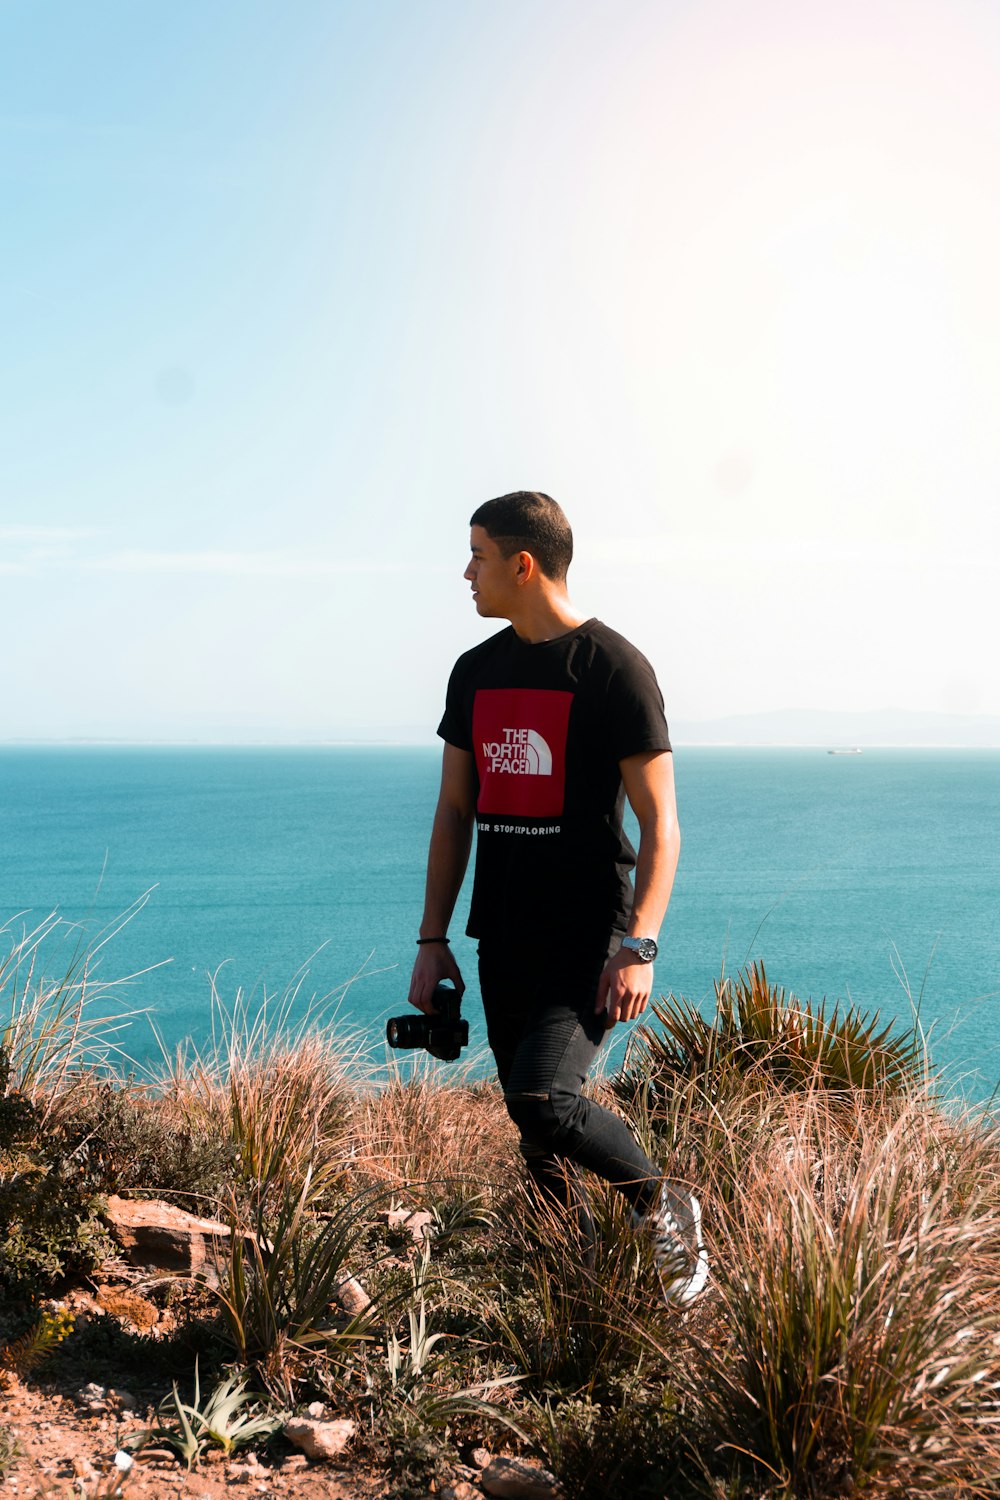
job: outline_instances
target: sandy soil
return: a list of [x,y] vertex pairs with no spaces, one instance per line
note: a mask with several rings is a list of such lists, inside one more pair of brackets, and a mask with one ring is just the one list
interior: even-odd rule
[[[147,1424],[146,1412],[127,1412],[115,1392],[108,1393],[105,1412],[89,1413],[71,1395],[13,1379],[0,1399],[0,1419],[19,1439],[24,1452],[2,1486],[7,1494],[33,1500],[40,1495],[67,1496],[85,1496],[112,1495],[121,1481],[113,1459],[126,1435]],[[260,1497],[302,1495],[314,1500],[374,1500],[387,1492],[386,1476],[309,1462],[302,1454],[292,1454],[272,1464],[241,1453],[226,1461],[212,1454],[190,1475],[172,1457],[146,1452],[139,1454],[124,1483],[124,1495],[158,1500],[182,1496],[197,1500],[214,1500],[240,1490]]]

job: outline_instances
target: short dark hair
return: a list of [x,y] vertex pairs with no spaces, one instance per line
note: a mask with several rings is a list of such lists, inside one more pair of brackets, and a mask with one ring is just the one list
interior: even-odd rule
[[548,495],[542,492],[518,491],[484,502],[472,515],[470,525],[482,527],[498,546],[505,558],[519,551],[529,551],[535,558],[543,574],[555,581],[564,581],[573,555],[573,541],[571,528],[561,507]]

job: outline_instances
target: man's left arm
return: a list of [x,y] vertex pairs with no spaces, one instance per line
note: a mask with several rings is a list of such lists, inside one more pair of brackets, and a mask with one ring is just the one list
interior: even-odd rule
[[[680,834],[677,817],[672,754],[668,751],[636,753],[619,763],[626,796],[638,821],[640,833],[634,879],[635,895],[627,935],[656,938],[667,910],[680,850]],[[652,988],[653,964],[643,963],[632,950],[622,949],[609,960],[599,982],[594,1010],[607,1012],[607,1027],[632,1020],[645,1010]]]

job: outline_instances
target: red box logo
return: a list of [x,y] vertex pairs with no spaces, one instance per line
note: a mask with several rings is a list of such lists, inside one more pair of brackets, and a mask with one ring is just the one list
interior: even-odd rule
[[517,688],[513,689],[480,689],[475,696],[473,712],[473,740],[480,785],[478,808],[479,813],[529,817],[550,817],[561,814],[564,809],[567,735],[573,693],[565,691]]

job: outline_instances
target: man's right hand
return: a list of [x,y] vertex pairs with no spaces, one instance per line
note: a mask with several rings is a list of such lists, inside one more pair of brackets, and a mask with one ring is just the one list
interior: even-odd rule
[[426,1014],[434,1014],[433,994],[437,985],[444,980],[452,980],[459,995],[464,994],[465,984],[449,946],[441,942],[419,946],[412,974],[407,1002]]

